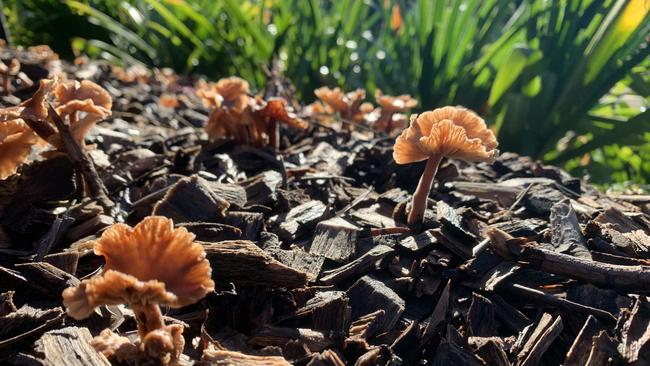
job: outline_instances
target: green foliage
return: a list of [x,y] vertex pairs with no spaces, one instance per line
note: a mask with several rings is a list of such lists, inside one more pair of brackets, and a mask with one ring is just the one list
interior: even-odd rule
[[[580,156],[597,148],[617,143],[626,143],[626,139],[647,130],[650,124],[649,113],[644,113],[627,121],[611,118],[603,125],[604,116],[597,116],[592,112],[602,98],[637,65],[650,55],[646,37],[650,29],[650,18],[647,5],[643,0],[613,0],[599,1],[568,0],[555,2],[536,2],[526,28],[524,43],[513,49],[497,74],[489,102],[494,113],[500,142],[503,148],[558,163]],[[589,135],[588,143],[579,138],[557,150],[556,143],[568,133],[580,136]],[[619,116],[615,110],[609,116]]]
[[[650,86],[648,37],[650,26],[647,0],[413,0],[293,0],[4,0],[14,40],[21,44],[49,44],[62,55],[82,52],[119,63],[137,63],[201,74],[214,78],[238,74],[260,89],[265,81],[264,67],[275,57],[305,103],[313,99],[313,89],[325,85],[352,88],[365,87],[371,96],[377,87],[389,94],[408,93],[419,99],[424,110],[448,104],[461,104],[479,111],[497,129],[502,150],[531,155],[555,163],[564,163],[576,173],[588,170],[594,178],[647,180],[650,168],[638,160],[646,161],[648,138],[643,134],[650,125],[647,111]],[[620,93],[642,95],[643,105],[622,99]],[[617,175],[605,170],[614,167]],[[584,156],[593,152],[591,160]]]

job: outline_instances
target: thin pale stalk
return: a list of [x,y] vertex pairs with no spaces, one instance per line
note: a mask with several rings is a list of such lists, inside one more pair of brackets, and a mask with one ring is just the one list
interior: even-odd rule
[[442,156],[438,154],[430,156],[426,164],[425,169],[419,181],[417,188],[412,197],[411,208],[407,220],[409,226],[422,223],[427,203],[427,199],[431,190],[433,182],[439,166]]

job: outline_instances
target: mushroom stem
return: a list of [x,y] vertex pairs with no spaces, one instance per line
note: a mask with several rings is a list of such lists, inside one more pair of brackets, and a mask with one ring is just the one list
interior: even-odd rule
[[280,145],[279,125],[277,120],[275,118],[271,118],[269,121],[268,126],[269,144],[273,149],[277,151],[279,149]]
[[130,304],[134,313],[140,338],[143,339],[149,333],[154,330],[160,329],[165,326],[161,311],[157,304]]
[[407,220],[407,224],[410,226],[421,223],[423,219],[428,197],[439,165],[442,159],[442,154],[435,154],[430,157],[427,162],[423,173],[420,179],[417,187],[412,197],[411,204],[411,208]]

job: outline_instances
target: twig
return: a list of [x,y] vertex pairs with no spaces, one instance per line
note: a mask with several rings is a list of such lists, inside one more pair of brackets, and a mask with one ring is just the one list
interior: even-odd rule
[[599,262],[554,252],[544,249],[538,248],[530,244],[525,244],[517,258],[520,262],[524,261],[547,272],[565,276],[606,288],[619,288],[633,291],[646,292],[650,292],[650,266],[637,265],[635,266],[619,265]]
[[104,209],[107,214],[111,208],[115,206],[114,202],[108,197],[106,189],[97,172],[93,163],[74,139],[67,124],[63,120],[50,103],[48,103],[48,114],[52,119],[58,130],[64,147],[69,156],[83,175],[87,184],[91,198],[98,202]]
[[532,301],[553,305],[568,311],[574,311],[589,314],[608,322],[612,323],[616,323],[616,317],[609,312],[596,308],[577,303],[572,301],[556,297],[552,295],[536,289],[531,288],[518,284],[505,283],[499,286],[499,289],[505,290],[517,296],[525,298]]

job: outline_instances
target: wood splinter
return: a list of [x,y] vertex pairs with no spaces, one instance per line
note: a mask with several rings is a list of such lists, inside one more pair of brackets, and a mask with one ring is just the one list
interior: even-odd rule
[[95,168],[93,163],[73,137],[68,126],[63,120],[50,103],[48,103],[48,112],[57,128],[64,147],[70,158],[77,167],[83,176],[88,187],[89,192],[92,198],[100,204],[107,212],[115,206],[114,202],[108,197],[106,189]]

